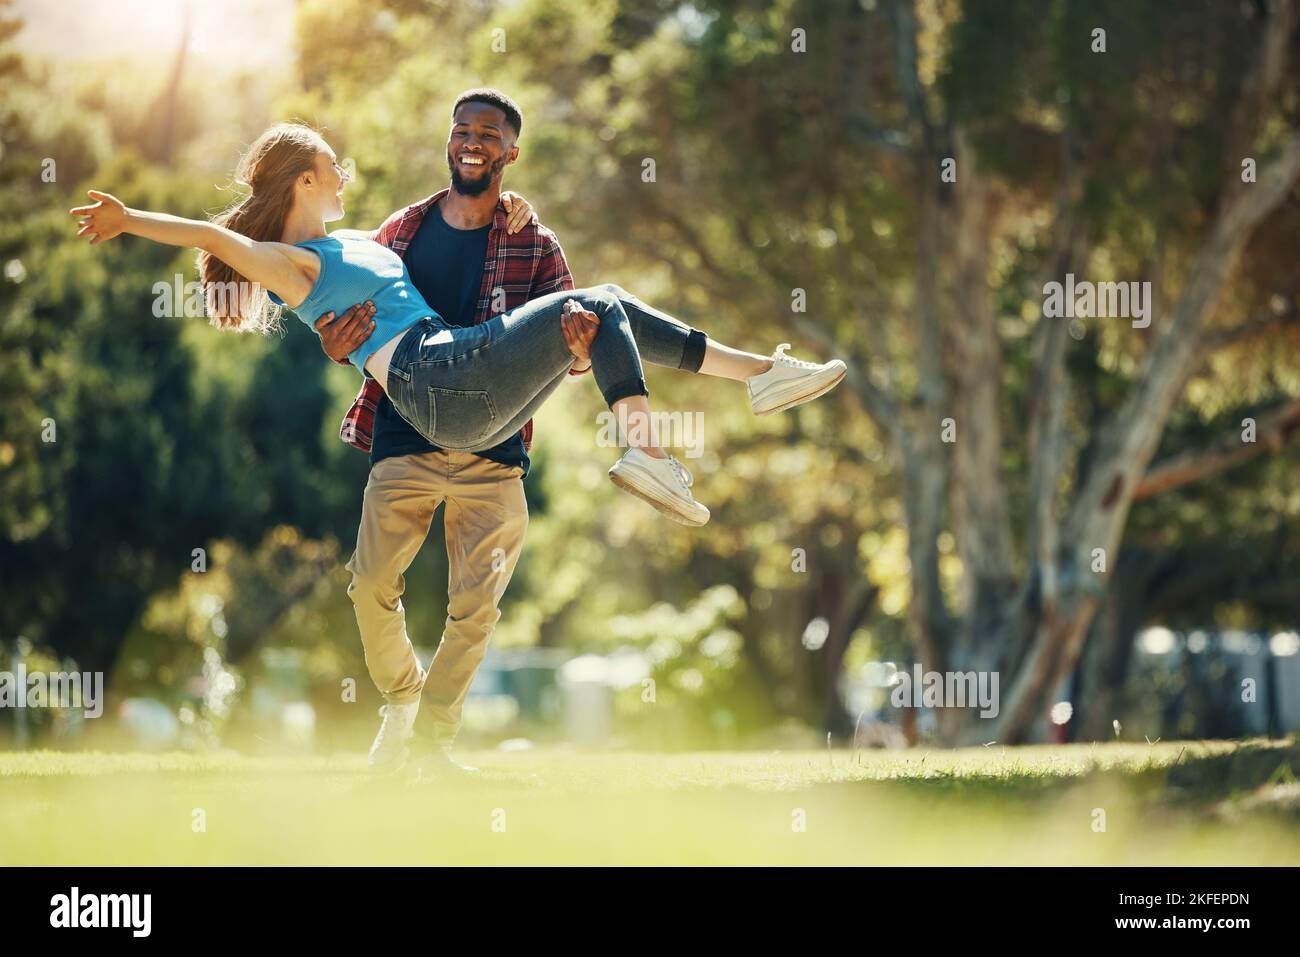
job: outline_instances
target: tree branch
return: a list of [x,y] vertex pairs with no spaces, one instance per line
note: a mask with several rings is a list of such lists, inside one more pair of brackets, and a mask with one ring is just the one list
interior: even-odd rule
[[1258,337],[1271,334],[1285,328],[1300,325],[1300,312],[1291,301],[1283,312],[1277,313],[1270,311],[1229,329],[1203,335],[1195,365],[1199,368],[1214,354],[1225,349],[1250,341]]
[[1267,452],[1276,452],[1300,435],[1300,398],[1291,400],[1256,419],[1255,442],[1245,442],[1235,432],[1203,448],[1189,449],[1166,458],[1152,467],[1133,491],[1133,501],[1141,501],[1180,488],[1241,464]]

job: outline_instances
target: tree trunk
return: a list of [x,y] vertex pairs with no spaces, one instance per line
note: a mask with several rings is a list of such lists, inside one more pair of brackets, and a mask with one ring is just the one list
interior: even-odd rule
[[1124,709],[1124,693],[1132,662],[1136,634],[1152,613],[1152,586],[1154,580],[1169,563],[1145,550],[1127,549],[1122,552],[1117,569],[1117,583],[1112,587],[1102,608],[1096,618],[1086,643],[1079,687],[1074,699],[1073,740],[1106,741],[1114,738],[1113,723]]

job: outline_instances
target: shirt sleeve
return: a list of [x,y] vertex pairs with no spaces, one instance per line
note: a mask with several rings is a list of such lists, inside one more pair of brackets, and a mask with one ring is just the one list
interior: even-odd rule
[[372,233],[372,240],[390,249],[407,211],[405,208],[394,212]]
[[[549,234],[544,237],[544,246],[543,253],[535,274],[532,299],[555,292],[575,289],[575,284],[562,248],[554,234]],[[590,364],[586,369],[570,370],[570,375],[582,375],[591,371]]]
[[575,284],[562,248],[557,238],[548,229],[542,238],[543,253],[534,274],[532,299],[555,292],[573,289]]

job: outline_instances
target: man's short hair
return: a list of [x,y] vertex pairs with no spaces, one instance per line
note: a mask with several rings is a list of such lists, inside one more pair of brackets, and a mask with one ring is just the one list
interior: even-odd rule
[[521,133],[522,125],[522,114],[517,104],[509,96],[494,88],[477,88],[462,92],[453,105],[452,116],[464,103],[471,102],[484,103],[499,108],[503,113],[517,136]]

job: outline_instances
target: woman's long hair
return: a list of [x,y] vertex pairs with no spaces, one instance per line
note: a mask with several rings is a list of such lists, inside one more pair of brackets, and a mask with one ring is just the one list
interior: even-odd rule
[[[317,153],[324,148],[324,142],[316,131],[302,124],[282,123],[272,127],[259,136],[240,159],[235,181],[250,190],[249,194],[214,217],[213,222],[256,241],[279,241],[294,199],[294,183],[301,174],[312,169]],[[226,263],[205,251],[198,256],[198,268],[210,321],[221,328],[239,331],[269,332],[278,327],[280,313],[260,286],[256,287]]]

